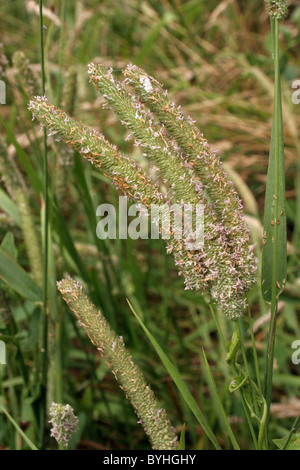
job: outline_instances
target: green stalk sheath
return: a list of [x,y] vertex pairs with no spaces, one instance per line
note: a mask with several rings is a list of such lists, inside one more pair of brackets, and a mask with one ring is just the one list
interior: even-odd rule
[[[286,246],[284,198],[284,169],[282,159],[283,155],[281,103],[281,99],[279,69],[279,48],[278,40],[279,36],[278,25],[278,21],[274,19],[274,57],[275,79],[274,116],[268,177],[268,187],[272,189],[273,195],[269,190],[266,196],[265,215],[265,237],[263,251],[262,282],[264,299],[271,302],[271,315],[269,336],[267,354],[267,363],[265,377],[265,395],[268,408],[268,414],[267,423],[269,420],[269,414],[270,410],[274,351],[276,324],[276,317],[278,297],[283,288],[285,282],[286,268]],[[280,189],[279,177],[281,182],[281,187]],[[268,431],[268,423],[266,429]]]
[[274,95],[274,111],[266,192],[263,244],[262,267],[262,291],[264,300],[271,303],[271,314],[268,341],[264,387],[264,394],[267,406],[266,431],[266,438],[268,435],[268,428],[270,412],[272,385],[274,352],[276,328],[276,322],[278,298],[284,287],[286,280],[286,250],[287,244],[285,198],[284,144],[283,139],[283,127],[281,95],[279,55],[279,20],[284,18],[287,12],[287,1],[277,1],[267,2],[271,20],[274,55],[275,90]]
[[[210,309],[223,347],[227,355],[227,359],[226,359],[229,364],[234,375],[236,375],[237,371],[236,372],[235,357],[240,346],[242,353],[248,376],[249,377],[250,387],[252,390],[251,380],[248,366],[242,337],[241,337],[239,324],[237,322],[237,327],[234,333],[228,346],[227,345],[221,329],[212,304],[210,304]],[[251,418],[250,412],[246,402],[243,388],[242,387],[238,389],[240,392],[244,410],[250,432],[252,436],[254,445],[257,450],[257,441]],[[252,397],[254,394],[251,389]]]
[[286,279],[286,222],[285,199],[285,181],[284,158],[283,127],[282,117],[281,94],[279,67],[279,26],[277,20],[273,20],[274,49],[275,88],[274,99],[274,112],[268,173],[266,192],[263,244],[262,271],[262,289],[264,300],[270,303],[280,295],[284,287]]
[[60,17],[61,21],[60,32],[60,40],[58,58],[58,72],[57,87],[56,91],[57,99],[57,105],[59,105],[61,100],[61,91],[62,75],[63,53],[64,40],[65,20],[65,10],[66,4],[65,0],[63,0],[59,3],[61,3],[61,13]]
[[263,413],[261,421],[259,430],[258,443],[258,450],[262,450],[264,449],[263,444],[264,446],[265,429],[267,418],[268,409],[266,401],[264,399],[263,404]]
[[[239,330],[241,352],[247,375],[248,375],[249,379],[251,378],[250,370],[247,358],[246,353],[244,342],[242,336],[240,324],[240,322],[237,322],[238,332]],[[255,392],[253,388],[252,382],[253,381],[249,380],[249,384],[256,415],[260,414],[259,413],[259,409],[258,404],[256,398]]]
[[[46,128],[43,131],[43,145],[44,167],[44,202],[45,206],[44,215],[44,220],[43,235],[44,239],[43,250],[43,269],[44,273],[43,284],[43,310],[41,330],[42,331],[41,344],[42,363],[41,368],[41,393],[40,426],[40,441],[41,447],[43,447],[44,441],[44,431],[46,419],[47,392],[48,348],[48,330],[47,307],[47,299],[48,295],[47,291],[48,281],[48,183],[48,169],[47,146],[47,141]],[[41,76],[42,84],[42,94],[45,95],[45,76],[44,57],[43,34],[43,4],[42,0],[39,0],[39,15],[40,37]]]
[[259,393],[262,394],[262,390],[260,376],[257,353],[256,349],[255,340],[253,329],[253,323],[251,315],[250,309],[248,306],[248,320],[250,333],[251,339],[253,358],[256,375],[256,377]]
[[203,357],[204,361],[205,370],[206,372],[210,390],[213,396],[217,410],[219,415],[220,421],[223,425],[231,441],[234,450],[241,450],[235,436],[231,428],[225,411],[222,403],[220,399],[214,379],[206,357],[204,350],[202,350]]
[[82,291],[82,286],[70,278],[62,280],[58,284],[58,288],[67,303],[78,319],[80,324],[86,331],[91,341],[97,348],[112,371],[121,388],[124,392],[126,397],[131,403],[154,449],[161,450],[176,450],[178,446],[177,437],[167,417],[165,410],[159,406],[153,392],[147,384],[139,367],[135,365],[130,354],[125,347],[122,337],[118,337],[112,329],[100,311],[91,303],[86,295]]

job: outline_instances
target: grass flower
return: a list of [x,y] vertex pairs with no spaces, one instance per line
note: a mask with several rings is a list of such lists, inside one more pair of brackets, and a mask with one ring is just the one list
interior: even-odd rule
[[78,418],[74,414],[73,408],[69,405],[64,405],[58,404],[53,402],[50,407],[49,413],[51,418],[52,419],[48,422],[52,424],[51,433],[51,437],[54,437],[59,444],[63,444],[67,448],[69,441],[73,434],[77,431],[78,427]]
[[269,14],[274,20],[276,20],[280,21],[286,18],[288,14],[288,4],[286,0],[265,0],[266,7]]
[[18,82],[20,86],[23,90],[28,96],[32,96],[38,93],[40,89],[39,79],[25,54],[21,51],[17,51],[13,54],[12,61],[14,66],[16,70],[15,74]]
[[[106,100],[108,105],[120,116],[122,122],[134,136],[135,142],[159,172],[158,184],[149,176],[131,159],[119,151],[115,145],[110,144],[102,134],[75,120],[61,110],[49,103],[45,97],[35,97],[30,103],[29,108],[42,124],[51,129],[49,134],[73,146],[88,161],[99,168],[128,197],[149,207],[153,204],[172,203],[195,205],[201,203],[204,207],[204,243],[202,248],[188,251],[185,244],[175,239],[171,233],[167,244],[168,253],[173,253],[180,274],[184,276],[186,289],[199,290],[219,306],[228,318],[235,319],[242,315],[246,305],[246,294],[254,283],[257,260],[254,253],[255,246],[251,242],[248,228],[244,219],[242,203],[223,169],[219,158],[210,147],[190,117],[184,115],[179,107],[169,99],[167,91],[153,78],[137,67],[130,64],[123,71],[125,79],[121,82],[114,77],[111,69],[90,63],[88,70],[91,81]],[[169,196],[168,201],[160,186],[159,180],[167,187]],[[130,85],[133,92],[128,91]]]
[[101,312],[92,304],[84,293],[80,284],[70,278],[58,282],[57,286],[70,308],[75,314],[80,324],[86,331],[90,338],[91,342],[95,345],[109,367],[112,371],[121,388],[132,405],[154,449],[163,450],[175,450],[177,447],[177,437],[167,417],[165,410],[160,407],[151,389],[146,383],[142,372],[138,366],[133,362],[132,358],[124,344],[123,338],[117,336],[110,326]]

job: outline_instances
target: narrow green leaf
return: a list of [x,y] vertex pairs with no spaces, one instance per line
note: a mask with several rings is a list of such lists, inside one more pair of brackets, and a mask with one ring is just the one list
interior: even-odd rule
[[271,302],[272,298],[272,289],[277,297],[282,291],[286,281],[286,249],[287,245],[286,224],[285,191],[284,151],[282,110],[281,95],[281,90],[278,59],[275,62],[275,86],[274,111],[267,180],[265,203],[262,266],[262,291],[265,301]]
[[237,353],[239,349],[240,343],[240,336],[239,329],[240,328],[236,327],[229,342],[228,347],[228,352],[226,356],[226,362],[230,363],[231,361],[234,365],[236,363],[236,359]]
[[160,32],[169,22],[173,21],[177,17],[173,13],[167,12],[162,17],[160,20],[154,27],[141,46],[137,55],[135,59],[135,64],[139,65],[142,64],[144,60],[149,54],[153,48],[159,36]]
[[278,439],[273,439],[273,441],[278,448],[282,450],[300,450],[300,433],[298,433],[291,437],[291,438],[287,446],[286,445],[288,437],[288,436]]
[[11,200],[9,196],[1,189],[0,190],[0,208],[4,210],[20,228],[21,226],[21,220],[19,210],[15,203]]
[[203,355],[205,368],[209,384],[209,388],[214,399],[216,405],[220,420],[227,432],[233,446],[234,450],[240,450],[240,448],[228,421],[227,416],[222,403],[220,399],[214,379],[205,354],[203,349]]
[[178,388],[182,397],[202,427],[204,431],[213,444],[217,450],[222,450],[206,418],[203,414],[198,405],[196,401],[188,389],[186,385],[182,379],[178,371],[172,363],[149,331],[134,310],[127,298],[127,301],[133,313],[146,334],[161,360],[174,382]]
[[[282,450],[286,450],[291,448],[289,447],[294,444],[296,441],[296,443],[298,446],[298,450],[300,450],[300,435],[299,431],[300,423],[300,413],[295,420],[291,429],[287,437],[283,447]],[[293,438],[293,442],[292,440]]]
[[17,261],[17,257],[18,251],[15,244],[14,237],[12,232],[7,232],[4,237],[2,242],[0,246],[1,246],[2,250],[7,254],[15,261]]
[[89,282],[89,276],[84,264],[82,260],[75,247],[73,239],[70,233],[66,224],[60,208],[56,205],[53,205],[52,209],[53,211],[53,229],[56,233],[59,238],[60,242],[76,266],[82,277],[86,282]]
[[41,301],[42,295],[40,288],[37,285],[23,269],[5,252],[0,247],[0,278],[12,288],[24,297],[37,302]]
[[186,446],[185,448],[185,424],[184,422],[180,437],[179,443],[178,450],[185,450]]
[[6,122],[4,118],[0,115],[0,121],[4,128],[9,141],[13,144],[15,148],[21,164],[27,174],[29,180],[32,186],[36,192],[38,194],[43,192],[43,188],[42,183],[38,174],[30,161],[30,160],[16,139],[14,133]]
[[266,429],[266,440],[268,440],[269,421],[272,391],[274,353],[276,330],[276,320],[278,308],[278,298],[284,287],[286,280],[286,262],[287,243],[286,224],[285,191],[284,150],[282,109],[280,75],[279,52],[279,25],[278,20],[271,17],[271,25],[273,44],[274,68],[275,79],[274,90],[274,111],[267,181],[265,209],[262,262],[262,293],[265,300],[271,303],[271,314],[269,330],[264,385],[264,394],[266,401],[267,410]]
[[28,437],[22,430],[18,425],[14,419],[3,406],[0,406],[0,410],[5,414],[8,419],[13,425],[17,431],[18,433],[24,440],[30,448],[32,450],[38,450],[38,449],[32,442]]

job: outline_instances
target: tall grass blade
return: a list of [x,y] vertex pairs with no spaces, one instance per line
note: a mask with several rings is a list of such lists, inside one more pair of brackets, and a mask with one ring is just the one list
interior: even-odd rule
[[184,450],[186,449],[185,442],[185,424],[183,424],[183,426],[180,437],[179,443],[178,450]]
[[[47,140],[46,130],[44,127],[43,132],[43,154],[44,198],[44,213],[43,236],[43,314],[41,318],[41,355],[41,389],[40,412],[40,446],[44,448],[44,433],[46,418],[47,396],[48,353],[48,315],[47,311],[48,291],[48,256],[49,232],[48,228],[49,224],[49,212],[48,189],[49,184],[48,171]],[[39,19],[40,41],[40,54],[41,72],[42,94],[45,95],[45,68],[44,64],[43,23],[43,1],[39,0]]]
[[284,287],[286,279],[286,254],[287,244],[286,225],[285,192],[284,152],[282,111],[280,78],[279,57],[279,21],[271,18],[272,35],[274,51],[274,71],[275,75],[274,112],[267,182],[265,206],[264,232],[262,262],[262,293],[264,298],[267,302],[271,302],[271,315],[268,342],[266,371],[265,371],[264,394],[266,399],[268,410],[266,433],[268,436],[268,425],[270,410],[273,372],[273,366],[278,298]]
[[43,191],[43,187],[42,182],[38,174],[26,153],[17,141],[13,131],[2,115],[0,113],[0,121],[6,133],[9,142],[14,145],[21,165],[25,171],[29,181],[32,187],[38,195]]
[[214,379],[209,365],[205,354],[204,350],[202,350],[205,368],[206,373],[209,384],[209,388],[212,394],[217,410],[220,420],[226,430],[231,441],[232,445],[235,450],[240,450],[239,445],[235,437],[228,421],[227,416],[222,403],[220,399]]
[[42,293],[39,287],[21,267],[5,252],[0,247],[0,278],[13,289],[25,298],[29,299],[36,302],[41,302],[42,298]]
[[3,406],[0,406],[0,410],[5,414],[8,419],[13,425],[19,434],[24,440],[31,450],[38,450],[38,449],[32,442],[25,433],[21,429],[13,418],[7,411]]
[[263,253],[262,262],[262,291],[265,302],[272,302],[272,293],[278,298],[284,287],[286,279],[286,248],[287,244],[286,227],[285,192],[284,148],[283,137],[283,127],[281,101],[280,82],[276,87],[274,112],[269,161],[265,202],[264,225]]
[[4,210],[19,227],[21,227],[21,221],[19,209],[9,196],[1,189],[0,190],[0,208]]

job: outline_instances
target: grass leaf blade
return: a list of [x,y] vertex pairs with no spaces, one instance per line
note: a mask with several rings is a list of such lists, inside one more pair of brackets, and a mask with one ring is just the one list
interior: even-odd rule
[[42,294],[40,289],[37,285],[25,271],[6,253],[0,247],[0,279],[7,283],[10,287],[16,291],[25,298],[29,299],[33,301],[40,302],[42,297]]

